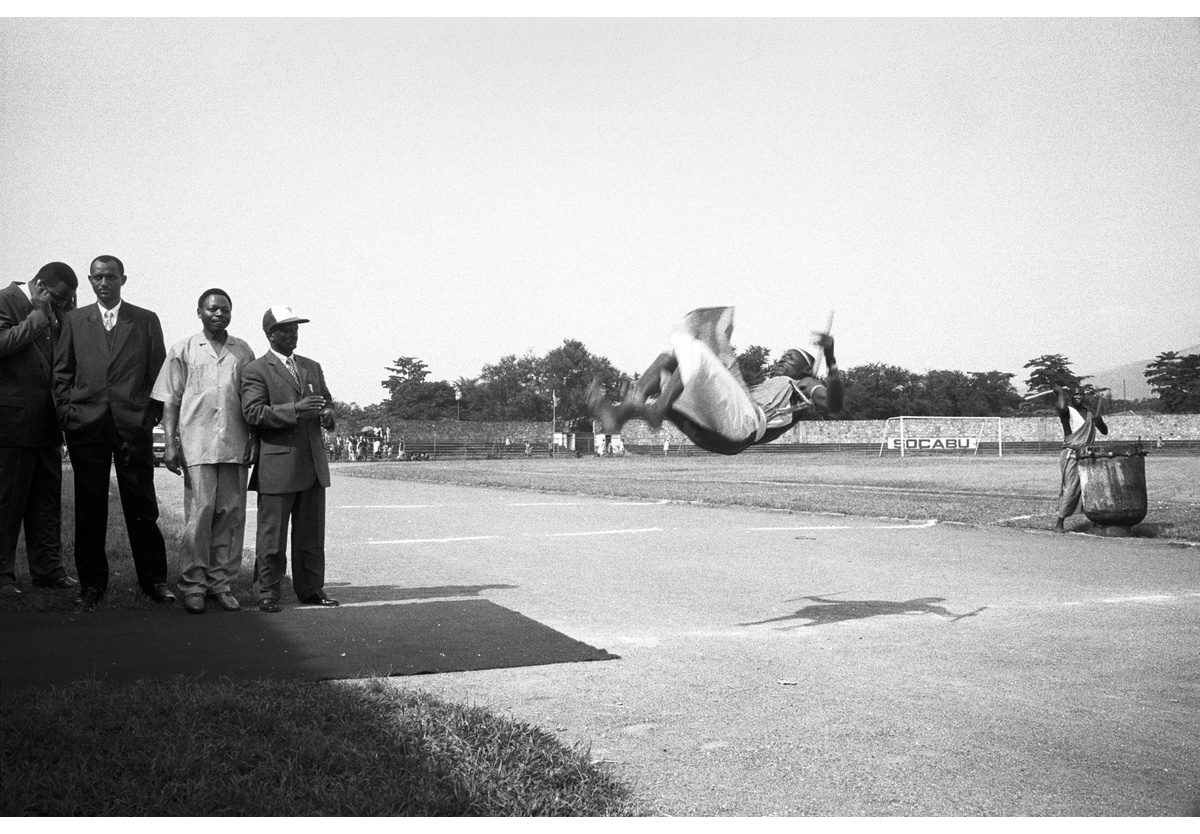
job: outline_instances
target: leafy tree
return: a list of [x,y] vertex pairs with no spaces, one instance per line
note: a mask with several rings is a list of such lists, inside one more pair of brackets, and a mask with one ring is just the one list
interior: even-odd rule
[[1145,371],[1145,376],[1159,400],[1161,410],[1166,413],[1193,413],[1200,412],[1200,354],[1191,354],[1180,356],[1175,352],[1165,352],[1158,355]]
[[451,418],[455,416],[454,390],[447,381],[429,382],[427,364],[414,357],[399,357],[393,365],[388,367],[389,377],[381,383],[390,393],[383,405],[390,416],[397,419],[432,420]]
[[1060,354],[1047,355],[1038,357],[1026,363],[1024,367],[1033,369],[1025,383],[1030,392],[1035,392],[1049,389],[1056,385],[1071,388],[1082,387],[1083,381],[1091,377],[1080,377],[1073,373],[1068,366],[1072,364],[1067,358]]
[[593,356],[580,341],[566,338],[562,345],[550,351],[543,360],[543,385],[558,398],[558,404],[553,413],[557,419],[564,422],[586,420],[591,416],[586,401],[587,388],[594,379],[598,379],[608,390],[616,387],[626,378],[604,357]]
[[1011,382],[1015,374],[996,371],[974,372],[970,374],[972,386],[976,393],[976,399],[972,399],[972,409],[969,413],[965,411],[963,416],[1009,416],[1016,413],[1024,401]]
[[539,397],[538,393],[542,388],[543,373],[541,361],[530,352],[519,358],[514,353],[503,357],[496,363],[483,366],[477,387],[478,405],[473,407],[473,414],[480,420],[548,420],[550,416],[550,406],[548,398]]
[[882,419],[903,415],[918,415],[926,412],[917,411],[915,405],[922,386],[921,377],[900,367],[878,363],[872,363],[854,367],[843,372],[843,383],[845,390],[845,403],[840,416],[845,419]]
[[757,345],[752,345],[742,352],[736,352],[736,357],[743,379],[748,386],[758,385],[765,380],[767,371],[770,366],[770,352],[767,348]]

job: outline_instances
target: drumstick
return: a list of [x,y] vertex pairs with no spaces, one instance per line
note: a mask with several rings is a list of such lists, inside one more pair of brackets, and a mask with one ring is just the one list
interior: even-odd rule
[[[822,332],[814,332],[815,336],[830,335],[835,311],[831,309],[828,319],[826,329]],[[815,363],[812,374],[819,379],[820,375],[819,371],[823,356],[823,351],[819,351]],[[815,344],[819,345],[819,339]]]

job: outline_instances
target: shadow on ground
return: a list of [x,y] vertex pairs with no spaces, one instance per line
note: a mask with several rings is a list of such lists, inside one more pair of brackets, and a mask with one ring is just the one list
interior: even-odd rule
[[938,603],[946,602],[944,598],[936,597],[917,598],[901,601],[879,600],[833,600],[826,596],[807,596],[800,598],[815,603],[801,608],[794,613],[764,620],[738,624],[744,626],[749,626],[807,620],[779,630],[803,627],[810,627],[883,616],[930,614],[955,622],[967,617],[973,617],[986,610],[986,606],[966,613],[956,614]]
[[337,609],[287,604],[281,614],[266,614],[250,608],[236,613],[215,610],[198,617],[178,609],[96,611],[82,614],[0,613],[0,683],[5,689],[68,682],[87,677],[121,681],[182,675],[238,679],[265,678],[315,680],[423,674],[612,659],[616,656],[568,637],[521,614],[477,597],[485,589],[502,586],[479,585],[424,588],[341,587],[336,592],[343,605]]

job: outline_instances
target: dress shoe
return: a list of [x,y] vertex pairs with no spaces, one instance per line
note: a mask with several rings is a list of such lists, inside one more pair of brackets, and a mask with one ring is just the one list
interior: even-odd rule
[[303,604],[310,605],[314,605],[328,607],[335,607],[340,604],[337,600],[326,597],[322,593],[318,592],[300,600]]
[[209,595],[214,598],[223,610],[228,611],[240,611],[241,607],[235,596],[229,592],[222,592]]
[[77,580],[69,576],[63,576],[45,583],[35,583],[36,587],[58,590],[70,590],[76,588],[79,584]]
[[188,613],[195,614],[202,614],[206,612],[206,599],[204,595],[196,593],[184,595],[183,606]]
[[0,596],[15,598],[21,596],[22,593],[16,585],[11,583],[8,583],[0,586]]
[[269,599],[263,599],[258,601],[257,606],[259,611],[266,613],[278,613],[282,610],[277,600]]
[[160,604],[168,604],[172,603],[176,600],[176,596],[171,592],[165,583],[158,583],[148,588],[143,588],[144,593],[153,601]]
[[77,610],[89,610],[101,601],[104,595],[104,591],[99,588],[83,586],[81,589],[75,603]]
[[307,605],[321,605],[330,608],[337,606],[339,602],[330,599],[318,590],[317,594],[310,594],[300,601]]

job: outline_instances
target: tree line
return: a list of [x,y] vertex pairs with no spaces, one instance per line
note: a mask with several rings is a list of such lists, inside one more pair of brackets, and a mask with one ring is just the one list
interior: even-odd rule
[[[338,416],[360,423],[393,420],[431,420],[554,422],[557,429],[589,431],[592,423],[586,404],[586,389],[597,378],[615,397],[634,377],[617,369],[606,357],[592,354],[581,341],[568,339],[543,356],[511,354],[483,367],[479,376],[448,381],[430,380],[428,366],[416,356],[402,356],[386,368],[388,376],[380,383],[388,394],[380,404],[363,407],[337,403]],[[836,419],[875,420],[898,416],[1012,416],[1048,413],[1054,406],[1051,398],[1026,402],[1013,384],[1015,374],[998,371],[970,372],[932,369],[922,374],[884,363],[868,363],[843,370],[846,404]],[[1200,412],[1200,354],[1180,355],[1165,351],[1145,371],[1157,398],[1151,402],[1129,403],[1118,401],[1113,408],[1135,407],[1168,413]],[[1059,385],[1093,390],[1086,378],[1073,373],[1070,360],[1060,354],[1046,354],[1027,361],[1026,389],[1034,393]],[[751,386],[765,379],[772,361],[769,349],[753,344],[735,354],[743,377]]]

